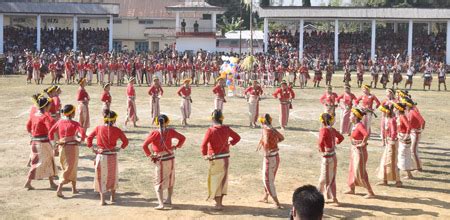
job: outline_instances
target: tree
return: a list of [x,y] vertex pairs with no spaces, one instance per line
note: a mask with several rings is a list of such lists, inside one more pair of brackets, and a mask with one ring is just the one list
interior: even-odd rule
[[241,18],[237,17],[235,17],[231,18],[231,22],[230,23],[229,19],[225,16],[222,17],[222,22],[217,26],[221,29],[222,33],[223,34],[227,32],[232,31],[239,30],[241,27],[243,23],[243,21]]
[[332,0],[329,2],[329,6],[336,7],[343,5],[342,4],[342,0]]
[[311,0],[302,0],[302,6],[305,7],[311,7]]

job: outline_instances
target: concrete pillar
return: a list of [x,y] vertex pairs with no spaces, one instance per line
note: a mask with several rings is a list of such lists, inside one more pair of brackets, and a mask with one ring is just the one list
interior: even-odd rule
[[111,52],[113,49],[113,22],[114,24],[113,19],[113,15],[110,15],[109,18],[109,22],[110,20],[109,25],[109,51]]
[[364,22],[360,22],[359,25],[359,31],[362,32],[363,32],[364,26],[363,28]]
[[36,49],[39,53],[41,50],[41,15],[37,15],[37,20],[36,27],[37,31],[36,44]]
[[394,28],[392,29],[394,29],[394,33],[398,33],[398,23],[396,22],[394,22],[393,25]]
[[372,60],[375,59],[376,49],[376,20],[374,19],[372,20],[371,35],[371,58]]
[[300,19],[299,30],[299,60],[301,61],[303,58],[304,48],[303,50],[304,46],[304,19]]
[[335,23],[335,30],[334,47],[334,60],[337,65],[339,60],[339,58],[338,60],[339,52],[339,22],[336,18]]
[[180,32],[180,24],[181,26],[180,21],[180,13],[178,12],[176,12],[176,32]]
[[77,37],[78,23],[78,19],[76,15],[74,15],[73,20],[73,51],[77,51]]
[[2,14],[0,14],[0,54],[3,54],[4,52],[4,46],[3,48],[4,40],[4,15]]
[[413,23],[412,19],[409,20],[408,35],[408,45],[407,54],[410,58],[412,54],[413,35]]
[[215,12],[213,12],[212,15],[212,32],[216,33],[214,32],[216,32],[216,27],[217,23],[216,18],[217,17]]
[[447,28],[446,45],[446,64],[449,65],[450,65],[450,20],[448,20],[447,23]]
[[264,18],[264,23],[263,32],[264,36],[263,34],[264,48],[264,52],[267,53],[268,51],[269,35],[269,31],[268,18]]
[[427,34],[430,35],[432,30],[432,22],[428,22],[427,25]]

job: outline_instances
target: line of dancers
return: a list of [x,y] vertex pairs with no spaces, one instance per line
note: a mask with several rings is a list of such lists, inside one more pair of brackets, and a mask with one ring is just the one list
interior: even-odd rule
[[[381,179],[380,185],[387,185],[389,181],[395,181],[397,187],[402,187],[399,171],[407,171],[407,177],[412,178],[411,170],[422,170],[418,150],[418,145],[421,133],[425,126],[425,121],[417,108],[417,104],[406,91],[387,89],[386,100],[379,102],[376,96],[370,93],[370,86],[362,85],[363,95],[357,98],[350,91],[350,87],[346,87],[346,92],[338,97],[330,85],[320,101],[325,107],[324,113],[320,115],[321,127],[319,131],[318,149],[322,158],[318,189],[334,202],[339,205],[336,195],[336,170],[337,164],[336,145],[342,142],[345,134],[349,134],[351,144],[347,194],[355,194],[355,186],[365,187],[368,193],[365,198],[373,198],[375,194],[370,186],[366,165],[368,158],[367,146],[370,135],[371,117],[378,107],[382,113],[381,122],[381,131],[382,142],[385,149],[377,176]],[[85,88],[87,81],[83,78],[78,81],[79,87],[76,99],[79,103],[78,108],[72,105],[62,106],[58,96],[61,92],[61,87],[53,85],[33,97],[34,102],[27,124],[27,129],[31,136],[30,169],[25,188],[34,189],[31,184],[32,180],[48,178],[58,197],[63,197],[62,188],[65,184],[72,183],[72,193],[79,193],[76,186],[79,151],[79,147],[84,140],[96,156],[95,161],[94,190],[100,194],[101,205],[106,205],[105,194],[110,192],[110,202],[115,203],[118,186],[118,152],[128,146],[127,136],[116,124],[118,114],[110,109],[112,99],[109,93],[110,85],[105,83],[101,100],[103,104],[103,124],[97,126],[86,136],[86,130],[90,127],[89,118],[89,106],[90,98]],[[164,92],[156,77],[153,86],[148,90],[151,97],[153,123],[159,128],[151,131],[142,145],[144,154],[155,164],[155,180],[154,187],[158,200],[157,210],[171,205],[175,181],[175,151],[183,146],[187,140],[185,136],[169,126],[171,121],[168,116],[160,113],[159,99]],[[215,109],[211,115],[212,126],[207,129],[200,147],[201,154],[208,163],[208,199],[214,199],[215,203],[214,209],[220,210],[224,209],[223,198],[227,194],[230,157],[230,147],[237,145],[241,138],[230,126],[224,125],[223,105],[225,101],[224,79],[219,77],[212,91],[216,96],[214,103]],[[262,202],[268,202],[269,195],[273,200],[276,208],[282,208],[278,199],[275,186],[275,179],[280,163],[278,144],[286,138],[272,125],[272,118],[268,113],[260,118],[258,110],[259,106],[258,101],[262,90],[255,79],[246,92],[248,96],[250,126],[255,127],[257,119],[261,124],[262,134],[257,149],[263,151],[263,164],[262,171],[264,192]],[[272,96],[280,100],[280,125],[283,130],[286,126],[290,108],[295,95],[286,82],[282,81],[280,86]],[[187,127],[187,119],[190,114],[191,95],[190,80],[185,80],[183,86],[178,89],[177,94],[182,98],[180,109],[185,116],[181,123]],[[135,79],[129,77],[127,92],[127,122],[132,122],[135,126],[137,121],[135,100],[136,94],[133,86]],[[335,109],[338,105],[342,108],[340,132],[333,128],[336,116]],[[53,181],[57,173],[54,159],[59,154],[62,171],[58,185]],[[78,112],[78,122],[73,120]],[[118,140],[122,143],[119,147]],[[175,145],[172,140],[177,140]]]

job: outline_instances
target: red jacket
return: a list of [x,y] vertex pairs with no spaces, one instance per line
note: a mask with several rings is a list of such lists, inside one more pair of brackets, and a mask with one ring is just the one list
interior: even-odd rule
[[344,139],[344,138],[337,130],[332,127],[324,127],[320,129],[318,143],[320,152],[325,152],[323,153],[329,152],[333,152],[336,146],[336,144],[340,144]]
[[90,133],[87,139],[87,146],[92,149],[93,144],[93,140],[96,136],[97,140],[97,146],[99,149],[112,150],[116,147],[117,141],[119,138],[122,142],[121,149],[125,149],[128,144],[128,140],[122,130],[116,127],[112,126],[103,125],[99,125]]
[[[150,132],[143,145],[143,149],[146,155],[149,156],[151,155],[151,152],[148,146],[151,144],[152,150],[153,152],[158,153],[163,152],[172,153],[174,149],[179,148],[183,145],[186,139],[185,136],[179,133],[173,129],[167,129],[165,130],[164,131],[164,137],[162,140],[161,135],[161,134],[159,130],[155,130]],[[175,146],[172,146],[172,140],[177,138],[178,142]]]
[[50,140],[54,140],[54,133],[58,133],[59,138],[71,137],[75,137],[78,132],[81,136],[81,142],[82,140],[83,142],[86,137],[85,130],[81,127],[79,123],[75,121],[67,119],[61,119],[53,125],[49,131],[49,138]]
[[[202,142],[201,147],[201,151],[203,156],[208,155],[215,155],[224,153],[228,153],[230,145],[236,145],[240,140],[240,136],[229,127],[222,125],[214,125],[208,129]],[[228,139],[231,138],[231,141]]]
[[46,136],[48,135],[51,128],[55,123],[54,119],[52,118],[47,114],[43,114],[37,111],[37,112],[31,115],[27,123],[26,128],[27,126],[27,130],[33,137],[42,136]]

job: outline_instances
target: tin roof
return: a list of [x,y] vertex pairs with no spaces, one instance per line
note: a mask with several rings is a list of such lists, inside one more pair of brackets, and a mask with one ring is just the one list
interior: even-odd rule
[[0,13],[23,14],[59,14],[82,15],[119,15],[119,4],[102,4],[80,3],[47,3],[13,2],[0,2]]

